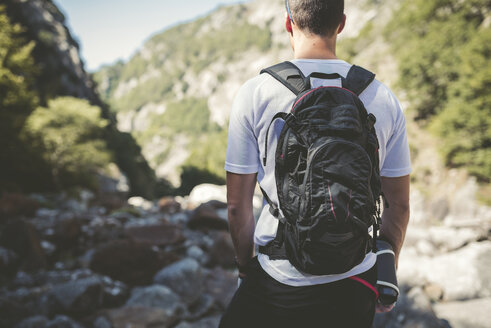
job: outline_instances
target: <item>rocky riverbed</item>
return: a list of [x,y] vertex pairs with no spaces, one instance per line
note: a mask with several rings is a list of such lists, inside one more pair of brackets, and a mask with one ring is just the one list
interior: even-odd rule
[[[83,191],[72,197],[65,195],[3,195],[0,204],[0,327],[32,328],[77,327],[107,328],[132,327],[175,327],[179,328],[216,327],[237,286],[237,273],[233,264],[233,247],[227,228],[224,187],[204,185],[196,187],[189,197],[165,198],[153,203],[140,198],[131,198],[127,201],[113,195],[97,195]],[[374,327],[489,327],[491,302],[491,276],[489,269],[491,262],[490,219],[487,207],[479,224],[441,220],[437,224],[420,219],[418,215],[433,207],[436,214],[442,207],[418,202],[420,194],[416,193],[412,195],[414,219],[409,229],[399,268],[399,277],[402,294],[396,307],[390,314],[377,315]],[[261,200],[259,196],[255,199],[256,210],[260,208]],[[450,208],[445,217],[455,212]]]

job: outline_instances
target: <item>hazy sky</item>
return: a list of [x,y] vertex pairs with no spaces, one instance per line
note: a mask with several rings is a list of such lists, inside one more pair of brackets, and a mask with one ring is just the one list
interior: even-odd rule
[[102,64],[112,63],[120,58],[126,59],[153,34],[179,22],[190,20],[207,13],[222,4],[228,4],[247,1],[239,0],[180,0],[176,1],[164,0],[54,0],[66,16],[72,34],[79,42],[81,46],[81,54],[89,71],[95,70]]

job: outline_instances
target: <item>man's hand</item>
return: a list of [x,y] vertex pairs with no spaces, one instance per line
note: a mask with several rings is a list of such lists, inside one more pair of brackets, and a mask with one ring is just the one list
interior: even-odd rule
[[378,302],[376,304],[376,313],[386,313],[391,311],[395,306],[395,304],[389,305],[387,306],[382,304]]
[[[254,255],[254,248],[253,237],[255,226],[255,222],[253,214],[253,197],[256,184],[256,178],[257,174],[236,174],[227,172],[227,195],[228,215],[229,227],[235,250],[237,263],[239,268],[245,267]],[[239,275],[241,278],[245,278],[245,272],[240,272]]]

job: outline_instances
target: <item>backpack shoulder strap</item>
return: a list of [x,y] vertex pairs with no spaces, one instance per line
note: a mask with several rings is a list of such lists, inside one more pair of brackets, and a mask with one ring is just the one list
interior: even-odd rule
[[359,96],[370,84],[375,78],[375,74],[359,66],[352,65],[342,86],[353,92]]
[[298,67],[289,61],[286,61],[275,65],[261,70],[261,74],[263,73],[267,73],[271,75],[289,89],[296,95],[297,95],[309,88],[305,84],[305,77]]

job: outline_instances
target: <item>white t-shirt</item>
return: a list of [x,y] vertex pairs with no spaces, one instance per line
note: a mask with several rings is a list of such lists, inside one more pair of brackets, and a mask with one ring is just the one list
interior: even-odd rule
[[[278,200],[274,175],[274,160],[277,141],[284,123],[282,120],[276,120],[271,127],[267,150],[268,163],[265,167],[262,162],[266,132],[274,115],[278,112],[286,112],[290,111],[296,96],[280,82],[268,74],[261,74],[246,82],[239,91],[234,101],[230,117],[228,143],[225,167],[226,171],[239,174],[251,174],[258,173],[258,182],[274,203],[278,205]],[[404,116],[400,103],[386,86],[375,79],[360,96],[368,112],[374,114],[377,120],[375,126],[380,146],[379,152],[381,177],[398,177],[407,175],[411,172],[411,168]],[[345,273],[332,275],[312,275],[301,272],[292,266],[288,260],[270,260],[267,255],[259,254],[258,259],[263,269],[278,282],[293,286],[303,286],[327,283],[339,280],[367,271],[375,264],[376,254],[369,252],[363,262]],[[352,65],[342,60],[307,60],[301,59],[292,61],[307,76],[314,72],[335,73],[345,77]],[[263,202],[264,206],[255,228],[254,243],[263,246],[274,239],[279,221],[270,214],[268,204]],[[341,80],[331,80],[311,79],[312,88],[324,85],[341,86]]]

